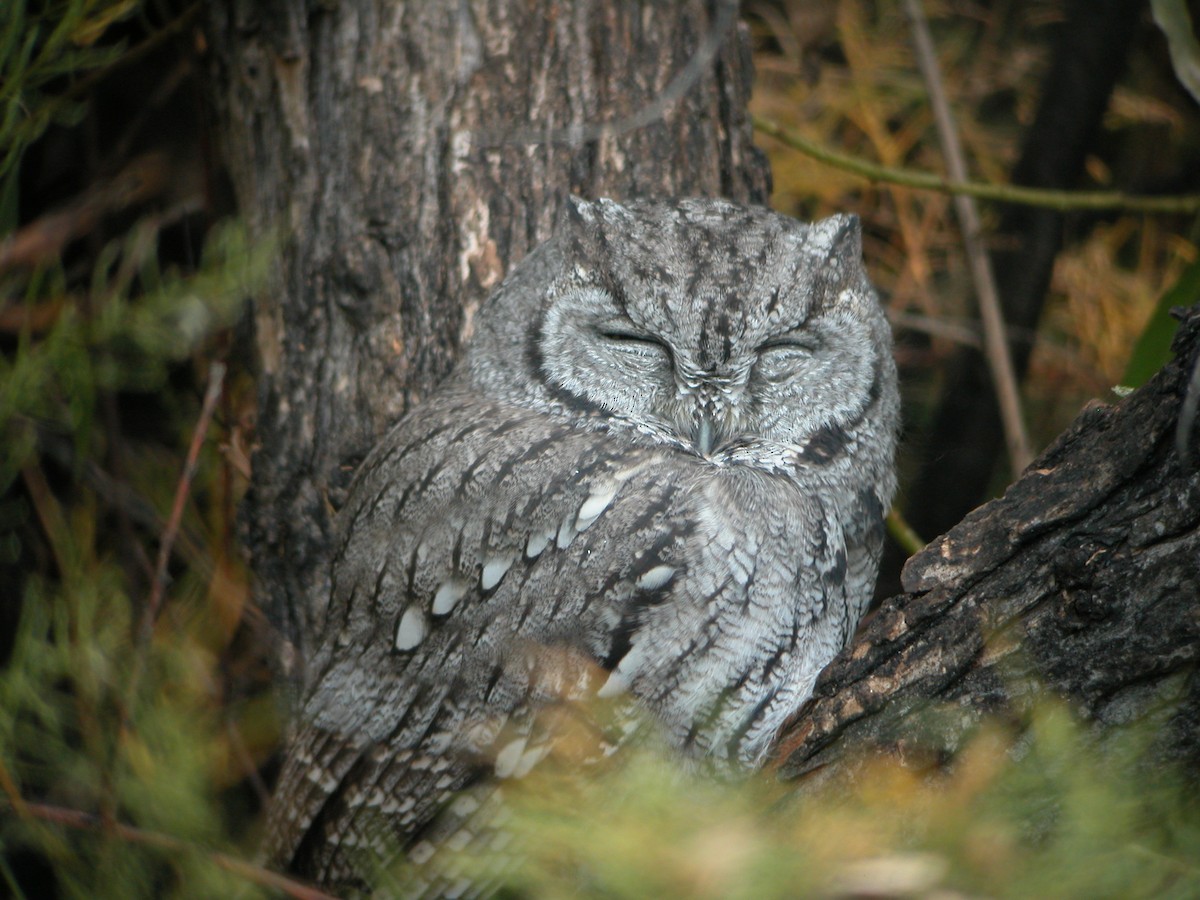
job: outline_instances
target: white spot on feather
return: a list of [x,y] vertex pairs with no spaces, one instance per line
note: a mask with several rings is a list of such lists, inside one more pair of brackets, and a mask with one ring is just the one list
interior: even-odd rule
[[411,650],[420,644],[426,635],[427,627],[424,614],[418,606],[410,605],[401,618],[395,636],[395,646],[397,650],[404,651]]
[[447,615],[465,594],[469,585],[465,582],[457,579],[449,579],[441,584],[434,596],[432,606],[432,614],[437,615]]
[[412,847],[408,852],[408,856],[411,861],[417,865],[421,865],[428,861],[434,853],[436,848],[430,841],[423,840]]
[[489,590],[498,585],[514,561],[510,555],[492,557],[484,561],[481,576],[481,587],[485,590]]
[[338,781],[334,778],[330,772],[323,768],[315,768],[308,771],[305,776],[307,780],[317,785],[321,790],[331,794],[337,789]]
[[585,530],[606,510],[613,500],[618,490],[614,485],[588,496],[579,509],[575,526],[576,530],[580,532]]
[[383,813],[391,815],[408,813],[415,805],[415,799],[410,797],[400,801],[390,796],[380,809]]
[[535,531],[531,533],[528,539],[526,547],[526,556],[531,559],[537,558],[555,536],[555,532],[552,530],[548,531]]
[[659,565],[647,571],[640,576],[635,583],[635,587],[639,590],[653,590],[662,587],[674,576],[676,570],[668,565]]
[[617,471],[610,476],[617,482],[618,486],[628,481],[645,469],[654,465],[653,459],[647,458],[643,458],[632,465],[623,469]]
[[605,683],[597,692],[598,698],[610,698],[618,696],[624,693],[628,690],[629,685],[626,679],[617,671],[612,671]]
[[569,513],[563,518],[557,533],[556,546],[560,549],[567,549],[573,540],[577,532],[574,527],[574,523],[575,517]]
[[597,693],[598,697],[605,698],[617,696],[627,690],[635,674],[643,665],[650,653],[647,640],[639,641],[635,640],[630,649],[618,663],[606,682]]
[[513,841],[514,833],[510,831],[498,830],[491,837],[489,841],[489,847],[492,852],[500,853]]
[[528,774],[534,766],[548,755],[552,748],[550,744],[547,743],[540,746],[534,747],[525,751],[521,757],[511,775],[516,778],[522,778]]
[[526,738],[517,738],[500,750],[495,759],[495,776],[502,779],[512,776],[518,767],[526,748]]

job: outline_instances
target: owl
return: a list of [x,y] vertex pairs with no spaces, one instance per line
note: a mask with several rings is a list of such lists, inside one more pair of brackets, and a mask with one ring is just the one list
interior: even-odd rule
[[[712,199],[630,202],[569,200],[552,237],[517,266],[481,310],[463,360],[447,381],[393,429],[364,461],[342,511],[331,598],[313,683],[284,763],[268,823],[266,852],[273,864],[329,885],[361,887],[388,852],[402,851],[411,867],[407,893],[456,896],[481,890],[438,860],[502,843],[502,829],[472,827],[509,784],[538,766],[556,739],[542,712],[564,702],[591,697],[640,709],[682,753],[749,768],[761,762],[782,725],[808,698],[819,672],[846,643],[871,596],[895,480],[893,466],[899,405],[889,326],[862,265],[859,221],[843,214],[807,225],[773,212]],[[599,753],[621,745],[623,728],[598,728]]]

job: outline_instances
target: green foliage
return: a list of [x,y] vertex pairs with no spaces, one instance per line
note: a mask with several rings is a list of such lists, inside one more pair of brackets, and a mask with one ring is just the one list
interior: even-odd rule
[[[0,894],[67,897],[258,896],[252,876],[232,873],[220,850],[244,857],[248,819],[229,816],[227,792],[278,738],[270,704],[231,703],[223,670],[245,590],[223,547],[230,542],[232,499],[228,466],[211,441],[201,449],[178,507],[172,508],[193,430],[214,431],[195,390],[220,342],[263,279],[271,247],[252,247],[242,226],[231,222],[209,228],[198,264],[168,265],[159,254],[164,215],[142,215],[118,199],[105,210],[133,223],[114,235],[92,227],[90,246],[65,258],[69,240],[43,240],[38,253],[0,263],[0,559],[4,577],[21,576],[3,589],[16,634],[0,636]],[[86,108],[85,74],[118,60],[123,48],[108,37],[108,26],[138,10],[138,0],[74,0],[46,3],[0,3],[0,252],[47,233],[17,220],[20,160],[51,123],[71,125]],[[157,412],[149,438],[135,440],[104,422],[105,403],[111,408],[137,397]],[[172,515],[181,529],[162,571],[152,571]],[[148,612],[148,586],[160,577],[168,582],[157,620]],[[45,884],[20,867],[33,858],[49,873]],[[118,451],[128,471],[116,477],[107,468]],[[90,219],[82,218],[69,234],[80,237]]]
[[77,120],[84,107],[71,94],[52,89],[56,84],[112,62],[120,55],[120,46],[97,46],[97,41],[112,22],[127,16],[139,6],[138,0],[53,0],[47,3],[34,3],[29,0],[14,0],[0,5],[0,183],[5,184],[0,196],[0,232],[10,230],[15,222],[15,188],[7,180],[27,147],[53,123],[68,124]]
[[[92,277],[90,314],[85,314],[76,303],[64,308],[47,335],[38,339],[22,333],[15,354],[0,358],[0,440],[5,448],[0,460],[0,492],[6,491],[34,451],[36,427],[55,427],[74,438],[77,452],[84,456],[91,443],[93,422],[99,393],[126,390],[149,392],[163,389],[169,365],[185,359],[206,335],[231,324],[247,295],[246,290],[262,278],[267,257],[262,249],[251,253],[243,227],[230,223],[214,228],[206,242],[205,257],[197,273],[157,272],[154,258],[144,250],[147,242],[139,230],[106,248]],[[41,273],[25,285],[25,302],[30,309],[64,292],[61,273]],[[133,296],[133,266],[125,263],[136,261],[139,293]]]
[[[14,353],[0,359],[0,431],[5,449],[0,468],[5,547],[37,559],[40,544],[54,562],[29,576],[21,603],[20,625],[7,666],[0,675],[0,774],[10,807],[0,819],[0,872],[18,894],[14,873],[1,860],[24,847],[49,861],[61,896],[254,896],[244,879],[215,866],[211,851],[231,847],[231,831],[247,825],[222,820],[220,788],[239,779],[229,735],[241,711],[224,700],[219,656],[220,606],[207,590],[221,533],[196,500],[185,509],[188,526],[204,534],[204,545],[191,570],[175,567],[164,614],[150,634],[139,626],[147,611],[136,580],[117,560],[103,521],[111,514],[82,479],[51,491],[42,470],[43,435],[71,435],[76,470],[95,464],[94,424],[100,396],[115,391],[156,391],[178,406],[177,451],[158,464],[149,455],[134,481],[145,480],[165,516],[196,410],[195,400],[168,388],[167,369],[196,352],[216,329],[230,323],[265,267],[264,251],[251,252],[242,228],[232,223],[212,230],[201,267],[195,273],[155,272],[149,262],[139,272],[138,289],[100,266],[92,281],[93,315],[66,307],[43,337],[22,334]],[[22,809],[23,799],[99,817],[93,828],[66,830]],[[217,453],[201,453],[196,481],[211,498],[223,464]],[[26,290],[31,305],[44,301],[46,285],[62,286],[61,276],[31,278]],[[154,558],[157,535],[146,535],[146,558]],[[112,822],[145,830],[149,837],[116,828]],[[21,475],[28,501],[12,490]]]
[[27,590],[13,656],[0,682],[0,762],[6,779],[23,796],[60,809],[87,811],[175,839],[168,845],[137,840],[112,828],[64,831],[37,817],[6,814],[0,821],[0,849],[8,855],[23,847],[41,854],[51,863],[60,894],[67,897],[170,896],[211,897],[230,892],[252,897],[244,881],[216,867],[207,851],[228,846],[227,825],[221,820],[218,791],[225,721],[214,691],[214,661],[198,631],[199,617],[190,626],[180,621],[196,614],[200,598],[172,598],[181,607],[146,646],[133,644],[135,612],[118,566],[94,555],[90,531],[96,511],[84,505],[71,511],[68,526],[56,539],[55,554],[66,565],[61,579],[34,578]]
[[519,845],[530,861],[509,879],[511,887],[535,897],[671,897],[756,898],[811,896],[935,896],[1048,897],[1192,897],[1200,892],[1200,806],[1180,778],[1155,766],[1143,749],[1145,734],[1135,730],[1110,745],[1098,746],[1086,727],[1059,705],[1043,703],[1020,733],[995,724],[982,726],[946,770],[916,771],[884,758],[863,759],[853,772],[800,791],[764,776],[742,781],[722,781],[706,771],[682,771],[678,759],[658,746],[642,746],[593,779],[538,774],[513,796]]
[[[197,417],[195,399],[168,389],[167,372],[201,348],[211,333],[230,323],[259,279],[266,261],[265,250],[250,252],[244,230],[233,223],[213,229],[197,272],[156,271],[153,258],[135,249],[146,242],[137,231],[102,254],[90,285],[91,314],[65,306],[48,332],[39,337],[25,331],[12,354],[0,358],[0,491],[3,495],[5,545],[14,556],[21,542],[43,544],[54,564],[28,577],[12,655],[0,678],[0,777],[19,812],[22,798],[145,830],[169,841],[135,837],[105,825],[67,832],[34,815],[0,817],[0,852],[28,848],[50,862],[61,895],[92,896],[215,896],[236,889],[239,896],[252,896],[243,879],[214,866],[210,850],[230,845],[229,823],[222,821],[219,787],[239,778],[231,774],[229,730],[238,708],[224,704],[214,633],[222,630],[207,575],[176,568],[165,614],[152,634],[143,635],[144,600],[135,581],[116,559],[103,520],[111,514],[82,480],[51,490],[42,471],[42,436],[71,436],[76,471],[96,463],[95,427],[99,397],[119,391],[156,391],[178,407],[179,424],[166,429],[180,444],[176,454],[155,465],[152,455],[137,475],[157,480],[155,509],[168,510],[190,425]],[[32,307],[64,289],[62,272],[35,275],[24,285],[25,299]],[[202,454],[196,482],[206,488],[220,478],[221,460],[212,452]],[[221,546],[195,502],[186,511],[190,526],[205,534],[207,547]],[[23,475],[28,502],[12,493],[17,477]],[[154,558],[156,535],[145,535],[147,558]],[[211,570],[215,562],[201,551],[200,568]],[[35,536],[29,503],[36,512],[42,534]],[[136,284],[125,262],[139,261]],[[30,559],[39,557],[38,546],[25,546]]]

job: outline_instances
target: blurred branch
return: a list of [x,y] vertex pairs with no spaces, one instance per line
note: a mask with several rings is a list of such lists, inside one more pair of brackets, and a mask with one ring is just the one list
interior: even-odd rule
[[204,5],[203,0],[197,0],[175,18],[153,33],[140,43],[123,53],[109,64],[93,71],[70,86],[63,94],[50,102],[61,103],[77,99],[83,96],[97,84],[116,72],[135,63],[154,51],[166,41],[177,35],[196,20]]
[[16,336],[27,331],[31,334],[40,334],[50,330],[57,321],[64,307],[69,303],[73,304],[78,302],[66,297],[58,296],[39,303],[28,303],[0,308],[0,333]]
[[[1033,459],[1023,413],[1016,375],[1007,341],[1006,328],[994,275],[982,237],[982,225],[973,197],[958,193],[953,199],[975,288],[984,329],[984,350],[993,378],[1000,410],[1008,453],[1014,474],[1022,472]],[[904,0],[904,9],[910,21],[918,65],[927,86],[936,126],[948,170],[955,181],[964,182],[967,177],[965,157],[945,92],[938,62],[920,0]]]
[[983,347],[978,325],[973,321],[969,324],[946,320],[931,316],[907,312],[888,312],[888,318],[894,330],[901,329],[920,332],[930,336],[977,349]]
[[0,242],[0,274],[18,268],[32,268],[49,263],[58,258],[69,243],[91,230],[102,217],[110,213],[120,211],[160,194],[168,185],[170,173],[167,158],[160,153],[148,153],[134,159],[112,178],[95,184],[74,201],[23,226]]
[[64,554],[64,540],[68,530],[67,521],[60,504],[53,494],[40,465],[37,460],[32,460],[21,469],[22,478],[40,524],[49,544],[60,574],[65,576],[69,569],[69,561]]
[[[916,313],[889,311],[887,316],[895,332],[907,331],[921,333],[933,338],[948,341],[958,345],[980,350],[983,346],[981,322],[974,319],[953,319],[934,317]],[[1073,370],[1085,370],[1087,366],[1078,353],[1066,346],[1049,340],[1032,329],[1017,327],[1008,327],[1006,331],[1012,348],[1022,345],[1036,346],[1045,359]]]
[[171,836],[115,822],[107,821],[97,815],[73,809],[21,800],[19,805],[9,796],[14,812],[26,819],[33,819],[81,830],[112,834],[128,842],[171,852],[195,852],[203,855],[215,865],[260,886],[274,890],[296,900],[337,900],[333,896],[295,880],[226,854],[197,846]]
[[185,504],[197,466],[198,456],[221,393],[225,372],[225,364],[218,362],[212,362],[209,374],[209,380],[200,415],[177,487],[171,513],[161,540],[153,585],[142,623],[142,637],[147,640],[160,608],[167,579],[167,568],[175,538],[179,531]]
[[919,552],[926,546],[927,542],[921,538],[909,524],[897,507],[893,507],[889,512],[886,518],[886,525],[889,535],[902,547],[906,554],[910,556]]
[[802,136],[796,132],[760,115],[751,115],[751,121],[755,129],[820,162],[874,182],[895,184],[916,189],[954,195],[964,195],[987,201],[1004,202],[1051,209],[1063,212],[1081,210],[1120,210],[1129,212],[1155,214],[1200,214],[1200,195],[1143,196],[1107,191],[1046,190],[1015,185],[1003,185],[946,178],[932,173],[879,165],[851,155],[834,151]]

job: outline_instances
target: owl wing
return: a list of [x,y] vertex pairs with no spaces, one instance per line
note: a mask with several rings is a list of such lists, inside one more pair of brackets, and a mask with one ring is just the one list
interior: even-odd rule
[[[339,522],[342,536],[318,674],[280,776],[265,849],[268,859],[284,866],[313,849],[377,841],[381,831],[393,844],[408,845],[453,793],[476,778],[512,731],[506,717],[531,705],[531,699],[576,693],[595,674],[583,659],[606,660],[620,620],[621,594],[631,594],[646,572],[678,561],[686,534],[670,520],[677,483],[644,477],[663,454],[540,415],[452,389],[433,398],[400,424],[364,463]],[[615,521],[610,506],[618,493],[636,489],[638,502]],[[533,757],[513,760],[515,749],[499,759],[500,768],[524,769]],[[558,657],[538,667],[538,651]]]
[[[438,395],[401,423],[365,462],[340,521],[342,532],[320,670],[284,765],[268,830],[267,858],[329,883],[352,873],[356,850],[383,857],[403,847],[419,863],[426,829],[451,806],[481,802],[454,796],[484,776],[501,778],[526,773],[547,751],[532,711],[563,698],[632,692],[657,712],[677,742],[709,751],[753,736],[757,746],[774,729],[772,711],[794,701],[771,688],[781,677],[812,681],[795,661],[846,586],[822,582],[820,574],[846,559],[839,531],[823,509],[788,479],[720,470],[676,450],[480,398],[460,387]],[[840,647],[846,626],[837,623],[837,636],[820,639]]]

